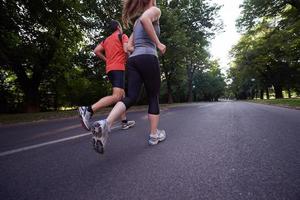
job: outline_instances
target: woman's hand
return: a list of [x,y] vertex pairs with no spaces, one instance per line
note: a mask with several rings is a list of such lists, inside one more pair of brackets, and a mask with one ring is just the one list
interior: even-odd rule
[[162,54],[164,54],[166,51],[166,46],[163,44],[159,42],[157,46],[157,47],[161,53]]
[[134,49],[133,34],[131,34],[128,41],[127,48],[127,53],[131,53],[135,50]]
[[130,45],[128,45],[127,48],[127,53],[132,53],[134,50],[134,46]]

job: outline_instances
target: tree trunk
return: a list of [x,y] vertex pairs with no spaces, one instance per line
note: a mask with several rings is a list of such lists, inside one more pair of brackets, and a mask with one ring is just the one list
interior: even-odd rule
[[6,95],[5,91],[1,90],[0,103],[0,113],[4,113],[9,112],[9,105],[7,101],[7,93]]
[[260,99],[264,99],[264,90],[262,88],[260,91]]
[[38,112],[40,111],[39,100],[39,93],[38,89],[40,84],[41,72],[41,71],[33,69],[33,74],[31,78],[28,77],[23,66],[20,64],[15,64],[14,66],[13,64],[13,69],[17,77],[17,81],[20,86],[20,89],[23,91],[24,95],[24,109],[23,107],[24,112]]
[[298,13],[300,13],[300,1],[298,0],[286,0],[287,3],[291,5],[297,9]]
[[252,89],[249,93],[250,93],[250,99],[254,99],[256,94],[255,90]]
[[[172,74],[167,71],[164,72],[166,78],[167,88],[168,101],[166,101],[170,104],[174,103],[173,102],[172,90],[170,81],[171,77]],[[162,58],[162,68],[164,68],[165,64],[165,60],[163,56]]]
[[268,88],[265,88],[267,100],[268,99],[270,98],[269,93],[269,92]]
[[193,102],[193,90],[192,81],[189,81],[188,86],[188,96],[187,101],[189,102]]
[[283,88],[279,85],[274,85],[275,94],[275,98],[278,99],[279,99],[283,98],[282,89]]
[[25,92],[24,111],[29,113],[34,112],[38,112],[40,111],[39,98],[39,93],[38,88],[34,87],[29,87],[27,91],[23,91]]
[[168,99],[168,103],[171,104],[173,103],[172,90],[171,86],[169,81],[167,79],[167,89]]
[[194,69],[192,65],[192,61],[190,61],[190,65],[187,65],[187,70],[188,82],[188,86],[187,101],[189,102],[193,102],[193,78],[195,69]]
[[173,99],[172,94],[168,92],[168,104],[172,104],[173,103]]
[[289,87],[288,92],[288,98],[291,98],[291,92]]

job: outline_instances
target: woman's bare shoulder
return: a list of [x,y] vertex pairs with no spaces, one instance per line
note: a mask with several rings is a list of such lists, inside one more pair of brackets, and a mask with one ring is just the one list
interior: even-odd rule
[[149,8],[142,14],[141,18],[148,17],[149,17],[153,20],[151,21],[155,21],[159,19],[161,14],[161,12],[159,8],[155,6],[153,6]]

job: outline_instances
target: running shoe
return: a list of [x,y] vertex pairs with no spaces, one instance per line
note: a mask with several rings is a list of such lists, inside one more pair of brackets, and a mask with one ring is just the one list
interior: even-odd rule
[[93,146],[93,147],[97,153],[103,154],[104,153],[104,149],[108,139],[109,130],[108,128],[107,121],[105,120],[102,120],[94,122],[91,128],[93,136],[92,140]]
[[122,121],[122,127],[120,127],[124,130],[128,129],[134,126],[135,125],[135,121],[131,120],[133,121],[127,121],[127,123],[123,123]]
[[148,141],[149,145],[155,145],[162,141],[164,141],[166,138],[166,132],[163,130],[157,130],[157,133],[154,135],[150,134],[149,139]]
[[91,127],[90,122],[91,116],[92,118],[92,113],[88,111],[88,107],[86,106],[82,106],[78,108],[78,112],[81,119],[81,123],[83,128],[89,131],[90,131]]

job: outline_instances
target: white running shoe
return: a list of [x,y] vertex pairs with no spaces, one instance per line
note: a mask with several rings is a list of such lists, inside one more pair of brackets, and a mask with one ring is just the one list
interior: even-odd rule
[[164,141],[166,138],[166,132],[163,130],[157,130],[157,133],[154,135],[150,134],[149,139],[148,141],[149,145],[155,145],[162,141]]
[[92,116],[92,113],[88,111],[88,107],[86,106],[82,106],[78,108],[78,112],[81,119],[81,123],[83,128],[89,131],[91,129],[90,120]]
[[108,139],[109,130],[108,128],[107,121],[105,120],[102,120],[94,122],[91,128],[93,136],[92,140],[93,144],[93,146],[96,152],[103,154],[104,153],[104,149]]
[[122,121],[122,127],[120,127],[124,130],[128,129],[134,126],[135,125],[135,121],[131,120],[133,121],[127,121],[127,123],[123,123]]

